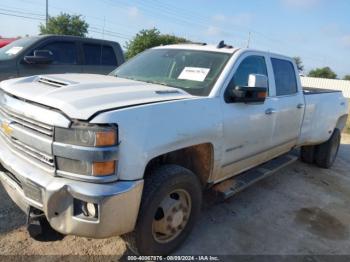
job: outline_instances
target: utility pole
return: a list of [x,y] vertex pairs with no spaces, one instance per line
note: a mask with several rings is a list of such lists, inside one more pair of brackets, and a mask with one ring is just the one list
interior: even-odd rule
[[249,32],[249,34],[247,44],[247,48],[251,47],[250,46],[251,38],[251,32]]
[[48,24],[49,13],[48,15],[48,0],[46,0],[46,28]]

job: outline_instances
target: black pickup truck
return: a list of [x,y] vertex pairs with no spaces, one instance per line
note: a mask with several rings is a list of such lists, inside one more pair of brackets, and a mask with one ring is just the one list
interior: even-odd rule
[[42,35],[40,36],[26,37],[15,41],[8,45],[0,49],[0,81],[11,78],[41,74],[72,73],[86,73],[107,74],[123,63],[124,59],[123,53],[119,43],[110,41],[71,36],[53,35]]

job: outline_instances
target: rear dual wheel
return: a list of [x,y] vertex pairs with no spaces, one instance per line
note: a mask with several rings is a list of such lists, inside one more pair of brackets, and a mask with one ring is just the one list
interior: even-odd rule
[[340,144],[341,138],[341,134],[339,129],[335,129],[332,135],[329,140],[319,145],[315,148],[315,162],[319,167],[326,168],[330,168],[333,164],[337,156]]
[[339,149],[341,138],[341,134],[339,129],[335,129],[333,133],[329,139],[325,142],[319,145],[315,146],[304,146],[301,148],[300,157],[302,161],[309,164],[314,163],[320,167],[325,168],[330,168],[333,164],[337,156]]
[[302,146],[300,152],[300,159],[304,162],[309,164],[313,164],[314,163],[315,147],[316,146]]

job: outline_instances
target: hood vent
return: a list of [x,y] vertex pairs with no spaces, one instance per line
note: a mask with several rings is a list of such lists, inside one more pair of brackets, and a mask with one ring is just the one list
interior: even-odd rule
[[181,93],[177,90],[158,90],[154,92],[157,94],[179,94]]
[[70,83],[65,82],[55,79],[43,77],[39,77],[39,78],[38,82],[44,84],[49,85],[55,87],[61,87],[66,86]]

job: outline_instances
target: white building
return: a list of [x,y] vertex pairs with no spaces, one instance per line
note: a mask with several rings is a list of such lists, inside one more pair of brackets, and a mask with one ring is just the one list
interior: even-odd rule
[[303,87],[318,88],[327,89],[338,90],[342,91],[344,96],[348,98],[350,98],[350,81],[347,80],[329,79],[320,78],[308,77],[301,76],[301,83]]

